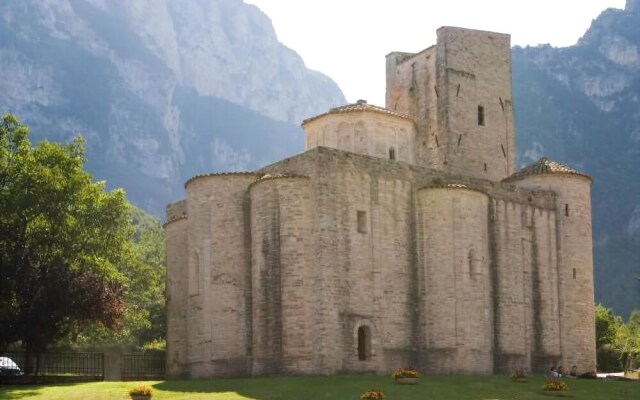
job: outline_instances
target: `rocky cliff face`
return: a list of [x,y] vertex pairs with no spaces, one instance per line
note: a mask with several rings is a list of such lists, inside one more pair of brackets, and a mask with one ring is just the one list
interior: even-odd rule
[[520,162],[525,165],[544,154],[583,170],[594,177],[593,194],[594,261],[596,277],[596,299],[626,315],[631,309],[640,305],[640,227],[640,0],[628,0],[624,10],[608,9],[592,22],[591,27],[575,46],[564,48],[553,48],[549,46],[513,48],[513,78],[517,136]]
[[157,213],[161,213],[165,203],[180,197],[182,182],[195,173],[252,168],[302,150],[303,137],[298,126],[301,120],[344,102],[344,97],[335,83],[322,74],[307,69],[298,55],[278,42],[269,19],[256,7],[236,0],[11,0],[0,4],[0,112],[12,111],[32,126],[32,137],[65,140],[79,132],[87,138],[89,166],[97,178],[108,180],[110,186],[123,186],[133,201]]

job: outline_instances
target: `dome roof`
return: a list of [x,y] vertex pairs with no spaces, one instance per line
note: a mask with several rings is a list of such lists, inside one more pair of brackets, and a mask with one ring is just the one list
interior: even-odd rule
[[304,120],[301,125],[303,125],[321,117],[331,114],[349,113],[356,112],[373,112],[385,114],[402,118],[413,120],[412,116],[381,107],[368,104],[366,100],[358,100],[356,103],[348,104],[330,109],[329,111]]
[[576,175],[592,179],[590,176],[560,163],[550,160],[546,157],[542,157],[536,162],[525,167],[509,177],[504,181],[521,179],[535,175]]

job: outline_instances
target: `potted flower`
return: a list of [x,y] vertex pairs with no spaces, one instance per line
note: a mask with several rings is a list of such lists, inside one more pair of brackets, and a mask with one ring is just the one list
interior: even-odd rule
[[391,376],[397,384],[417,384],[419,375],[418,371],[412,369],[404,368],[399,368],[392,372]]
[[545,394],[555,396],[562,396],[564,392],[568,390],[568,385],[564,381],[557,379],[552,379],[542,386],[543,392]]
[[132,400],[147,400],[151,398],[153,394],[153,390],[148,386],[142,385],[134,388],[129,391],[129,394]]
[[527,382],[527,375],[524,369],[516,369],[511,375],[510,377],[512,381],[517,382]]
[[365,400],[383,400],[385,396],[383,392],[379,390],[375,389],[374,390],[370,390],[365,392],[360,395],[360,399]]

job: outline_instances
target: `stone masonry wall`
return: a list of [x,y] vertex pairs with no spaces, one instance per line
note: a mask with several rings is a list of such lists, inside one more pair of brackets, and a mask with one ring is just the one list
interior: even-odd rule
[[257,178],[254,174],[240,173],[205,176],[190,180],[185,187],[187,193],[189,260],[189,290],[187,319],[188,327],[188,358],[189,368],[193,377],[246,375],[249,371],[250,323],[247,317],[250,309],[249,274],[250,269],[248,220],[249,208],[247,186]]
[[[438,134],[442,137],[441,145],[436,151],[444,151],[446,164],[441,168],[454,173],[496,181],[502,180],[515,172],[515,142],[511,96],[511,66],[510,35],[449,27],[443,27],[438,30],[437,60],[438,110]],[[478,108],[482,107],[482,119]]]
[[440,144],[438,137],[438,127],[436,67],[436,45],[416,54],[393,52],[386,56],[386,108],[414,116],[416,128],[416,138],[412,149],[415,153],[416,164],[427,167],[441,169],[443,164],[438,152],[434,151]]
[[314,355],[314,345],[316,338],[314,269],[312,260],[313,238],[311,234],[313,212],[311,191],[309,179],[302,177],[275,177],[261,180],[251,186],[252,210],[252,266],[253,283],[254,371],[260,371],[264,373],[283,372],[312,373],[317,372]]
[[415,129],[413,121],[397,116],[369,111],[329,114],[318,118],[303,125],[306,136],[306,149],[308,150],[317,146],[329,147],[361,154],[390,159],[389,151],[393,149],[395,160],[414,164],[414,157]]
[[423,349],[420,364],[425,370],[434,373],[491,373],[493,368],[492,348],[492,306],[489,264],[488,197],[482,193],[462,188],[422,188],[417,194],[417,218],[418,265],[421,270],[420,289],[422,324],[420,343]]
[[557,193],[557,218],[558,272],[559,298],[560,340],[562,355],[561,364],[567,368],[576,365],[580,372],[594,371],[596,366],[595,353],[595,329],[591,214],[590,193],[591,179],[576,175],[542,175],[540,176],[531,176],[515,182],[519,187],[552,190]]
[[167,365],[166,372],[168,377],[175,378],[184,377],[186,372],[184,367],[186,363],[187,345],[187,327],[185,323],[187,312],[188,283],[186,266],[188,262],[187,225],[185,201],[180,201],[167,207],[167,223],[165,227],[167,244],[166,248],[167,256],[167,282],[166,287],[167,309]]
[[560,355],[560,332],[558,304],[559,295],[555,211],[531,207],[527,205],[495,200],[492,203],[491,213],[493,244],[494,271],[493,276],[495,320],[495,371],[508,372],[520,368],[546,373],[551,365],[556,365]]

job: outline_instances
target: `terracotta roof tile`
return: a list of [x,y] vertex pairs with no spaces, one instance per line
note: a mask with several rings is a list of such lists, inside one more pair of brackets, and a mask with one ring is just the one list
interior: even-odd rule
[[184,186],[185,188],[193,181],[201,178],[208,177],[222,177],[226,176],[249,175],[254,175],[258,176],[260,175],[254,172],[241,171],[239,172],[227,172],[211,173],[199,174],[192,177],[185,182]]
[[372,112],[381,113],[394,116],[411,120],[413,120],[412,116],[392,110],[381,107],[368,104],[365,100],[358,100],[358,102],[337,107],[331,109],[327,112],[318,115],[304,120],[301,125],[303,125],[321,117],[331,114],[349,113],[356,112]]
[[519,171],[504,180],[515,180],[524,178],[528,176],[537,175],[552,175],[556,174],[573,175],[582,176],[591,179],[589,175],[585,174],[560,163],[550,160],[546,157],[542,157],[536,162],[525,167]]

